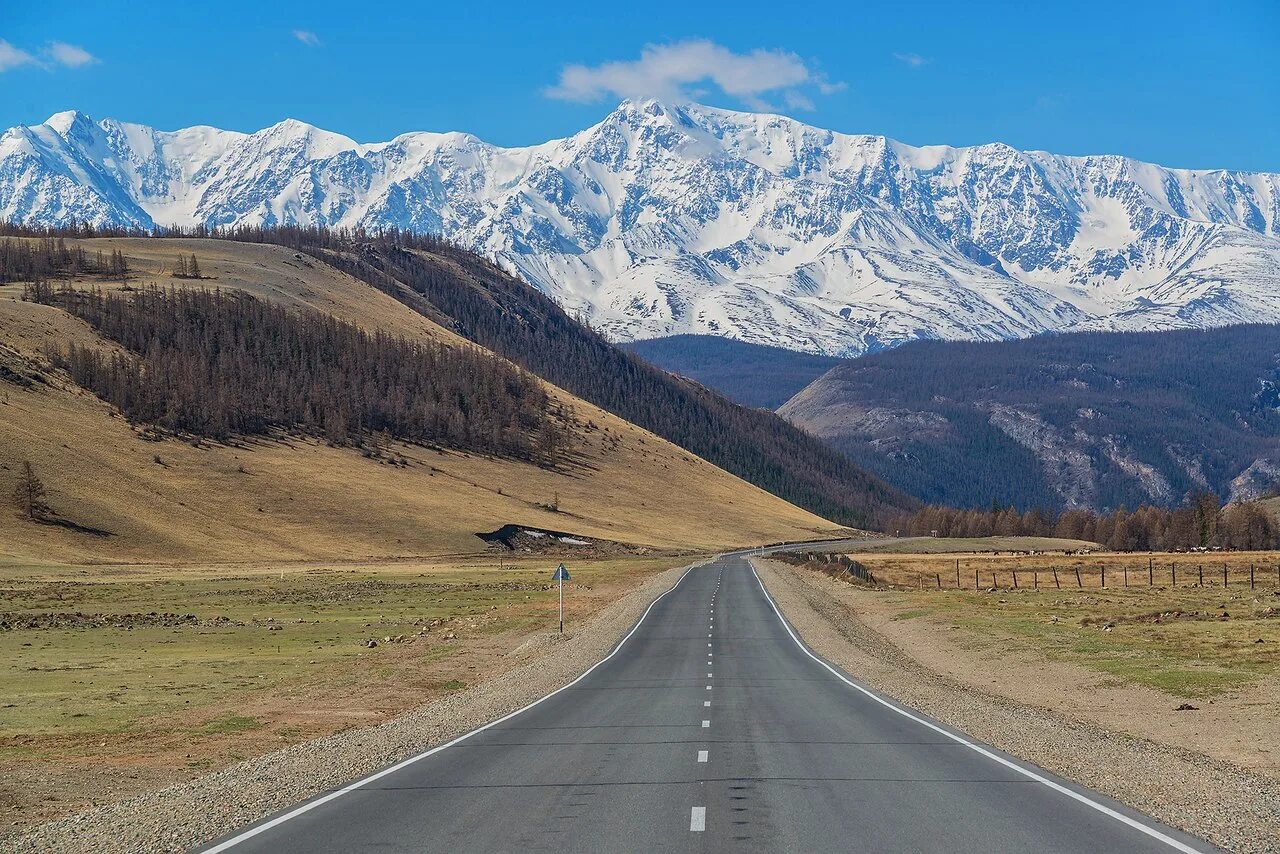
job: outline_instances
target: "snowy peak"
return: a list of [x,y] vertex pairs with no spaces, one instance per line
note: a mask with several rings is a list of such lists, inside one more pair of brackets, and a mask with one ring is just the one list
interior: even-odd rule
[[914,147],[881,136],[840,134],[777,115],[736,112],[689,103],[631,99],[579,134],[526,148],[499,148],[464,133],[409,132],[384,143],[364,144],[291,118],[249,135],[200,126],[172,132],[67,111],[0,137],[0,217],[26,222],[154,225],[316,224],[440,232],[497,260],[620,340],[693,332],[811,351],[853,356],[918,338],[998,339],[1071,328],[1155,329],[1280,320],[1280,175],[1170,169],[1117,156],[1067,157],[1002,145]]

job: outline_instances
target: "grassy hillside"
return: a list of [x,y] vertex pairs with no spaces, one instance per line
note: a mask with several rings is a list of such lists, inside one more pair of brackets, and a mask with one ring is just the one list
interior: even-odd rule
[[1280,369],[1280,327],[1256,325],[1209,330],[1150,333],[1080,333],[998,343],[922,342],[844,363],[811,384],[780,409],[782,415],[828,441],[893,484],[931,502],[968,508],[1000,505],[1109,508],[1176,504],[1190,491],[1211,490],[1236,500],[1264,494],[1280,482]]
[[[344,559],[472,553],[484,547],[473,534],[516,523],[652,547],[697,549],[825,535],[836,526],[771,496],[674,445],[551,386],[549,393],[597,428],[582,433],[575,465],[554,470],[522,462],[393,442],[375,458],[351,447],[332,447],[319,438],[275,436],[223,443],[156,438],[50,368],[41,354],[48,345],[78,344],[113,349],[85,324],[60,309],[18,300],[19,286],[0,286],[0,363],[10,367],[0,375],[0,553],[14,561]],[[91,248],[121,248],[137,274],[132,287],[148,282],[245,291],[290,307],[318,309],[370,330],[385,330],[412,339],[460,344],[460,337],[386,295],[309,257],[280,247],[218,241],[122,239],[87,240]],[[32,461],[56,513],[83,528],[109,532],[109,536],[17,519],[7,502],[23,460]],[[207,281],[184,282],[163,275],[178,251],[198,254]]]
[[720,392],[738,403],[757,408],[776,409],[806,386],[842,360],[832,357],[799,352],[708,335],[677,335],[623,344],[624,348],[665,370],[691,379]]
[[915,506],[916,502],[822,443],[773,414],[740,406],[703,386],[673,377],[615,346],[569,316],[545,295],[473,254],[435,240],[399,235],[349,242],[336,235],[286,230],[242,235],[290,243],[378,287],[427,316],[441,320],[458,333],[498,353],[573,394],[673,442],[760,487],[824,517],[860,527],[875,527],[900,509]]

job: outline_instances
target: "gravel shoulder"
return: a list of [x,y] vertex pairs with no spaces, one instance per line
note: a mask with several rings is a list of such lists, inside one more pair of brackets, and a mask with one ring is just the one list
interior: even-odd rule
[[48,823],[17,837],[0,837],[0,850],[19,852],[55,851],[76,852],[179,852],[225,834],[290,805],[341,786],[503,716],[568,683],[606,655],[655,598],[673,585],[687,568],[680,566],[654,576],[606,607],[587,623],[561,637],[551,632],[535,635],[510,653],[517,665],[495,678],[427,704],[382,724],[354,729],[266,754],[204,777]]
[[[863,590],[775,561],[754,559],[759,575],[774,599],[809,647],[870,687],[996,747],[1112,797],[1161,821],[1235,852],[1272,852],[1280,850],[1280,780],[1191,750],[1118,731],[1081,715],[1002,696],[978,685],[982,672],[941,674],[859,617],[857,599]],[[1131,715],[1143,716],[1143,708],[1134,708]]]

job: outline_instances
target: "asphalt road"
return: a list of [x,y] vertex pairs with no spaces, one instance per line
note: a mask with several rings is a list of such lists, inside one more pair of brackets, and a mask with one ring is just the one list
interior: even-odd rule
[[692,570],[652,607],[615,652],[581,679],[527,709],[445,747],[275,816],[207,847],[209,851],[266,852],[722,851],[1103,852],[1211,850],[1209,846],[1025,763],[1021,763],[874,695],[803,648],[776,610],[744,557],[732,555]]

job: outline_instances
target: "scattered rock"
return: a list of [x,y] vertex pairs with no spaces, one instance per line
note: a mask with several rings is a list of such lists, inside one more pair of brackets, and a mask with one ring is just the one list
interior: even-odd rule
[[1198,710],[1200,708],[1188,703],[1183,703],[1174,708],[1175,711]]

